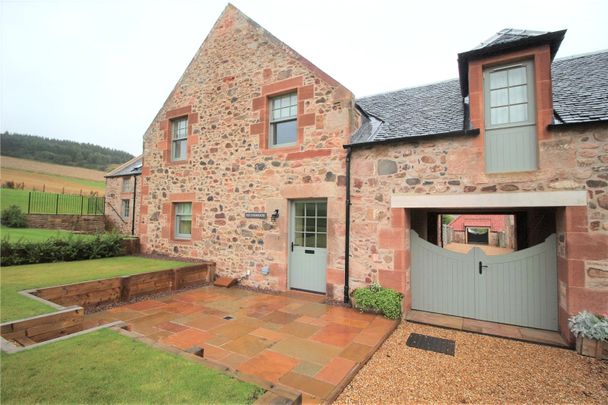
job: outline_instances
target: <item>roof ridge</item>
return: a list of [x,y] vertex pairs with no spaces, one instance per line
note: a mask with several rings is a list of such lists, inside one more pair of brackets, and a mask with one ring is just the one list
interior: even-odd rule
[[113,176],[114,174],[119,172],[133,163],[140,159],[143,159],[143,153],[139,155],[134,157],[128,161],[120,165],[109,172],[103,177],[106,177]]
[[382,95],[399,92],[401,91],[431,86],[435,85],[460,80],[457,78],[453,78],[451,79],[446,79],[412,86],[400,88],[393,90],[375,93],[371,94],[361,97],[357,97],[356,100],[357,101],[364,99]]
[[567,60],[580,58],[583,57],[595,55],[604,53],[608,53],[608,48],[604,49],[593,51],[583,53],[557,58],[554,61],[554,62]]

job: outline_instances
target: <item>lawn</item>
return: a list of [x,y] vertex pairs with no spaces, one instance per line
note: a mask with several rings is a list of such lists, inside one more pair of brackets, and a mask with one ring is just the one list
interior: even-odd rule
[[1,354],[2,366],[1,375],[2,379],[1,392],[2,402],[7,404],[40,403],[171,403],[245,404],[252,403],[263,391],[254,385],[242,382],[179,356],[158,350],[110,330],[105,329],[11,355]]
[[23,212],[28,213],[28,204],[31,209],[31,213],[46,214],[89,214],[102,213],[104,208],[104,203],[102,197],[90,197],[77,195],[36,192],[32,192],[31,201],[30,200],[30,191],[16,189],[0,188],[0,210],[3,210],[12,205],[18,206]]
[[14,242],[19,240],[35,242],[41,242],[51,238],[56,238],[67,239],[71,237],[74,238],[94,238],[94,235],[79,234],[75,234],[69,231],[33,228],[11,228],[3,226],[0,226],[0,239],[8,238],[9,241]]
[[162,270],[190,265],[191,263],[176,261],[162,260],[131,256],[124,256],[111,258],[81,261],[50,263],[4,267],[0,267],[0,303],[1,321],[13,320],[42,314],[54,312],[53,308],[17,293],[26,289],[38,288],[132,274]]

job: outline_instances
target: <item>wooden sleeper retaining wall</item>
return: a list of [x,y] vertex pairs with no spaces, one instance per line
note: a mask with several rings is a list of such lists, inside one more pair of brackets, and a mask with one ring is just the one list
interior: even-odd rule
[[212,282],[215,272],[215,262],[204,262],[189,266],[173,269],[139,274],[38,289],[26,292],[53,305],[58,304],[62,307],[56,312],[4,323],[0,325],[0,335],[5,339],[16,342],[23,346],[27,346],[83,330],[85,308],[92,308],[102,305],[129,301],[130,299],[146,295],[173,291],[192,286],[208,284]]

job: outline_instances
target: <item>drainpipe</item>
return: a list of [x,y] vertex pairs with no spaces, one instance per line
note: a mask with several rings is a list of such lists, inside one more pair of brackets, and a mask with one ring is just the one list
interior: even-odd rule
[[135,234],[135,222],[136,202],[137,182],[137,177],[135,174],[134,179],[133,197],[132,218],[132,224],[131,231],[133,237]]
[[349,291],[349,279],[350,245],[350,208],[351,204],[350,181],[350,169],[352,149],[347,147],[346,162],[346,187],[345,210],[345,257],[344,270],[345,274],[344,287],[344,303],[348,304],[350,302]]

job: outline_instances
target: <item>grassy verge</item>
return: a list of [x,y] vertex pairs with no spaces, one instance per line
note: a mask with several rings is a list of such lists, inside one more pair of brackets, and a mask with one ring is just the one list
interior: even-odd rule
[[0,239],[8,238],[9,241],[14,242],[21,240],[35,242],[41,242],[53,238],[69,239],[70,237],[75,238],[93,238],[95,235],[75,234],[69,231],[45,229],[31,228],[11,228],[3,226],[0,226]]
[[2,354],[2,379],[1,392],[2,402],[8,404],[41,403],[162,403],[251,404],[263,391],[254,385],[245,383],[175,355],[160,351],[110,330],[101,330],[12,355]]
[[58,285],[139,273],[162,270],[189,265],[190,263],[175,261],[153,259],[131,256],[124,256],[111,258],[81,261],[50,263],[16,266],[0,267],[0,305],[1,321],[13,320],[47,313],[54,312],[53,308],[18,294],[18,292],[27,289],[46,287]]

